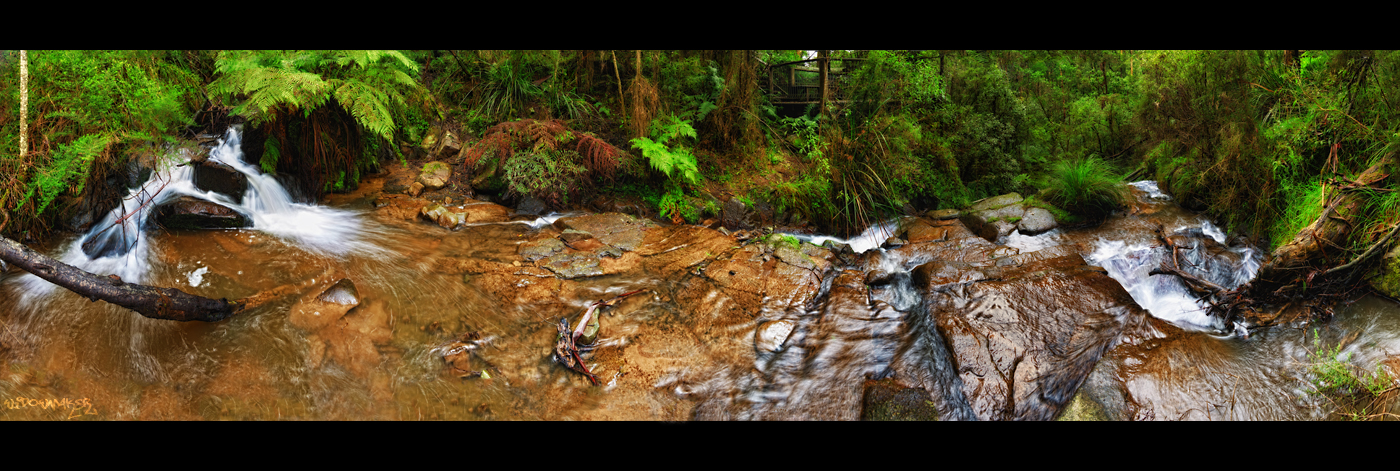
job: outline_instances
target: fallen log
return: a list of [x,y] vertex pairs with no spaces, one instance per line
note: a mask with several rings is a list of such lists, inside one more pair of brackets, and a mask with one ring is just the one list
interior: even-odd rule
[[51,258],[10,239],[0,236],[0,259],[43,279],[74,292],[92,301],[101,300],[130,309],[150,318],[183,321],[196,321],[215,322],[226,318],[242,310],[245,304],[239,301],[231,302],[225,299],[216,300],[186,293],[177,289],[156,287],[124,282],[114,275],[100,276]]
[[1354,226],[1349,218],[1358,216],[1367,197],[1356,189],[1374,187],[1388,177],[1396,162],[1396,153],[1392,152],[1351,181],[1336,185],[1326,191],[1329,196],[1323,213],[1289,242],[1274,251],[1267,262],[1261,266],[1255,278],[1251,283],[1251,295],[1263,295],[1272,293],[1286,286],[1299,284],[1300,279],[1315,271],[1325,271],[1331,266],[1345,262],[1343,248]]

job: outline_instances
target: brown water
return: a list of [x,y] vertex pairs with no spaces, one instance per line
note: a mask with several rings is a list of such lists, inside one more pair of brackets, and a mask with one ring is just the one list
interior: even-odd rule
[[[871,291],[860,269],[835,267],[823,278],[814,271],[774,270],[770,252],[725,244],[705,251],[653,250],[657,255],[628,274],[559,280],[543,269],[516,265],[518,246],[536,233],[524,224],[488,224],[451,232],[425,222],[396,220],[369,209],[379,181],[327,204],[358,210],[365,241],[380,249],[339,256],[320,254],[257,231],[168,232],[149,235],[157,261],[148,284],[176,287],[202,296],[236,298],[291,285],[290,294],[223,322],[208,324],[152,320],[102,302],[90,302],[62,289],[35,302],[22,302],[11,271],[0,289],[0,399],[7,401],[0,415],[4,419],[138,420],[717,420],[859,419],[864,381],[890,375],[923,376],[929,388],[955,388],[946,370],[948,351],[928,320],[919,316],[922,295],[908,290],[907,272],[916,262],[904,260],[900,282]],[[1324,416],[1307,392],[1306,360],[1314,338],[1311,327],[1263,329],[1247,340],[1150,321],[1140,316],[1107,321],[1137,326],[1100,363],[1087,384],[1121,383],[1119,397],[1139,419],[1312,419]],[[1390,301],[1365,297],[1316,331],[1331,342],[1346,340],[1353,362],[1368,369],[1400,352],[1400,310]],[[602,312],[602,341],[586,360],[602,385],[598,387],[552,360],[558,318],[576,320],[590,302],[637,289],[648,290]],[[1166,204],[1152,204],[1099,229],[1051,234],[1035,242],[1073,247],[1072,253],[1091,254],[1100,240],[1149,239],[1151,226],[1195,217]],[[294,325],[290,312],[343,277],[353,281],[362,302],[336,326],[312,330]],[[706,267],[678,258],[703,253],[706,260],[745,256],[766,264],[763,276],[744,273],[738,263],[724,276],[717,261]],[[947,418],[974,418],[973,404],[940,405]],[[807,286],[787,297],[765,294],[789,291],[745,287],[780,282]],[[660,242],[682,247],[703,243],[681,229]],[[762,338],[791,331],[780,347],[765,349]],[[454,349],[469,353],[446,362]],[[981,245],[966,250],[1009,250]]]

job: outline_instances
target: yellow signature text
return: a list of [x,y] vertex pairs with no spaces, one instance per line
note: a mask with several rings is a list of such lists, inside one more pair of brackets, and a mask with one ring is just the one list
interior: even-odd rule
[[86,415],[97,415],[88,397],[76,400],[70,398],[54,399],[38,399],[18,397],[18,398],[4,400],[4,408],[13,410],[27,407],[34,408],[66,410],[70,419]]

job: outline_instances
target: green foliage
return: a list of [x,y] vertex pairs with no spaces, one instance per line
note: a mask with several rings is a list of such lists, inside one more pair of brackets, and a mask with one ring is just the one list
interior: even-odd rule
[[1093,217],[1102,217],[1125,204],[1128,195],[1119,178],[1108,164],[1094,157],[1090,157],[1081,160],[1060,162],[1055,167],[1048,180],[1049,187],[1044,194],[1045,200],[1070,212]]
[[554,150],[543,149],[536,151],[527,151],[517,152],[514,156],[503,163],[504,177],[510,192],[516,195],[528,195],[537,197],[556,207],[568,204],[571,198],[579,201],[590,186],[587,177],[588,169],[579,163],[581,159],[577,151],[569,150]]
[[349,113],[362,128],[388,141],[393,141],[394,131],[408,113],[408,109],[421,103],[426,94],[415,78],[419,66],[398,51],[227,51],[219,54],[216,65],[219,78],[208,85],[209,94],[237,104],[232,112],[247,117],[253,124],[299,113],[306,116],[332,99]]
[[72,192],[79,195],[83,190],[87,175],[96,156],[106,150],[114,138],[104,133],[96,133],[83,135],[69,144],[61,145],[53,157],[52,164],[41,169],[36,173],[27,193],[17,206],[23,206],[37,189],[40,196],[39,206],[36,212],[41,214],[59,194],[69,188],[70,183],[77,183]]
[[277,163],[281,156],[278,140],[273,136],[269,136],[264,143],[264,150],[259,162],[262,170],[266,173],[275,175]]
[[631,139],[633,147],[641,150],[653,168],[664,173],[668,177],[691,185],[700,183],[700,176],[695,157],[687,146],[673,140],[680,141],[683,137],[696,138],[696,132],[689,122],[672,115],[666,118],[667,122],[661,120],[653,121],[651,130],[652,138],[643,137]]
[[1352,420],[1364,420],[1372,417],[1369,413],[1378,412],[1393,399],[1393,394],[1389,394],[1395,389],[1395,379],[1380,365],[1371,373],[1360,371],[1348,362],[1350,352],[1342,352],[1341,344],[1328,348],[1321,345],[1321,338],[1314,329],[1314,351],[1310,353],[1309,372],[1313,375],[1310,380],[1313,387],[1312,394],[1327,397],[1337,408],[1334,412]]
[[1315,181],[1295,186],[1289,184],[1282,192],[1281,196],[1285,204],[1284,211],[1281,217],[1277,218],[1270,234],[1271,246],[1278,247],[1290,242],[1300,231],[1316,220],[1324,208],[1323,192],[1325,188],[1321,181]]
[[701,210],[694,206],[690,200],[685,194],[683,189],[678,186],[667,182],[665,191],[657,204],[660,215],[671,220],[676,223],[683,221],[691,223],[698,222]]
[[[13,217],[6,230],[29,231],[35,236],[42,236],[52,225],[54,203],[67,192],[76,196],[104,189],[86,183],[100,180],[125,161],[124,149],[134,145],[170,139],[192,121],[193,108],[201,105],[198,90],[199,76],[175,60],[188,55],[174,51],[28,51],[29,96],[27,153],[23,159],[18,158],[19,77],[17,60],[0,61],[5,74],[0,79],[1,102],[9,119],[0,117],[0,171],[5,174],[0,180],[0,209]],[[37,204],[27,204],[37,196]]]

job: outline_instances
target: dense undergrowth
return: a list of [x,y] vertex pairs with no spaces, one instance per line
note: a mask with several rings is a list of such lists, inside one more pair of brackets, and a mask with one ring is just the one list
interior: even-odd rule
[[[730,199],[774,207],[783,222],[808,221],[819,231],[850,233],[895,214],[971,204],[975,200],[1011,191],[1040,195],[1036,200],[1094,220],[1122,203],[1124,175],[1157,180],[1185,206],[1215,214],[1233,232],[1252,234],[1270,246],[1281,243],[1319,214],[1324,182],[1344,180],[1400,145],[1395,87],[1400,75],[1400,55],[1383,51],[824,51],[832,66],[833,101],[826,106],[777,106],[770,75],[811,87],[819,83],[815,59],[814,51],[436,51],[32,51],[28,153],[18,158],[18,71],[15,51],[0,54],[0,105],[10,111],[0,118],[0,166],[5,167],[0,201],[11,220],[3,232],[38,237],[63,226],[80,202],[112,197],[97,194],[134,154],[198,126],[195,116],[224,106],[250,121],[250,150],[267,170],[295,175],[311,193],[347,190],[377,165],[405,161],[434,126],[445,123],[462,131],[466,150],[450,164],[474,175],[491,175],[475,190],[508,197],[535,196],[557,206],[586,205],[600,194],[639,198],[665,219],[693,222],[712,216]],[[1396,221],[1400,199],[1393,184],[1370,195],[1351,250],[1365,246]]]

